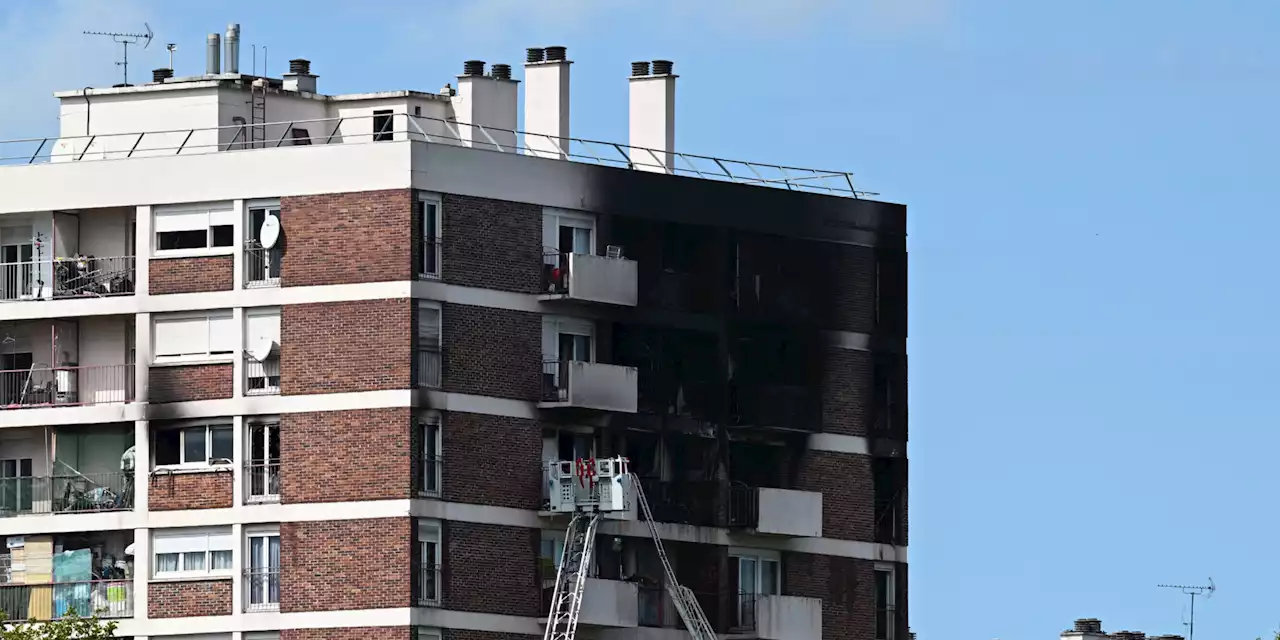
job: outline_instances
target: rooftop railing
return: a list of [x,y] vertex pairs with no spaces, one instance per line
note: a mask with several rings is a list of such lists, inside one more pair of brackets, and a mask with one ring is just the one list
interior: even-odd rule
[[384,115],[317,119],[198,128],[6,140],[0,140],[0,165],[26,165],[57,162],[186,155],[287,146],[365,143],[406,140],[465,146],[592,164],[856,198],[879,194],[855,189],[852,173],[731,159],[633,146],[615,142],[554,136],[406,114],[396,114],[389,120]]

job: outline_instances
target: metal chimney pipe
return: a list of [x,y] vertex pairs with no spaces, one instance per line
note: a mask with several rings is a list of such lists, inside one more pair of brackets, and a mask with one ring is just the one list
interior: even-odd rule
[[229,23],[227,27],[225,38],[225,69],[227,73],[239,73],[240,31],[240,25],[237,23]]
[[206,74],[213,75],[221,74],[220,50],[221,46],[221,39],[218,33],[210,33],[207,37]]

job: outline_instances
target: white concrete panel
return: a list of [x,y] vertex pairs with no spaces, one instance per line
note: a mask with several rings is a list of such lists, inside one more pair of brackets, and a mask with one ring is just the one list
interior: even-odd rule
[[129,237],[131,208],[111,208],[113,209],[87,210],[80,213],[80,241],[79,246],[81,254],[102,257],[131,256],[132,241]]

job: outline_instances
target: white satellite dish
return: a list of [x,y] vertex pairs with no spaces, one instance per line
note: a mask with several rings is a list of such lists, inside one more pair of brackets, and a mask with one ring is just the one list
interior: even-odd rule
[[281,233],[280,222],[276,216],[268,214],[264,219],[260,229],[260,241],[263,247],[268,248],[274,247],[279,240]]
[[248,350],[249,355],[256,361],[263,362],[270,358],[277,351],[278,347],[277,343],[272,339],[265,337],[260,337],[253,340]]

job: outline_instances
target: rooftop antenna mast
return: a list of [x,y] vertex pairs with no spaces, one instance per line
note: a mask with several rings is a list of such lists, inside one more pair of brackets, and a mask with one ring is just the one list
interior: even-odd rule
[[128,48],[131,44],[136,45],[141,43],[144,49],[148,47],[154,35],[148,23],[144,23],[145,33],[128,33],[84,31],[83,35],[94,35],[111,37],[113,41],[123,46],[123,54],[122,61],[118,61],[114,64],[123,67],[123,73],[124,81],[122,86],[128,86]]
[[1176,585],[1163,584],[1157,585],[1160,588],[1178,589],[1190,597],[1190,615],[1188,624],[1188,640],[1194,640],[1195,601],[1197,596],[1203,595],[1206,599],[1210,598],[1217,589],[1211,577],[1209,578],[1207,586],[1198,586]]

